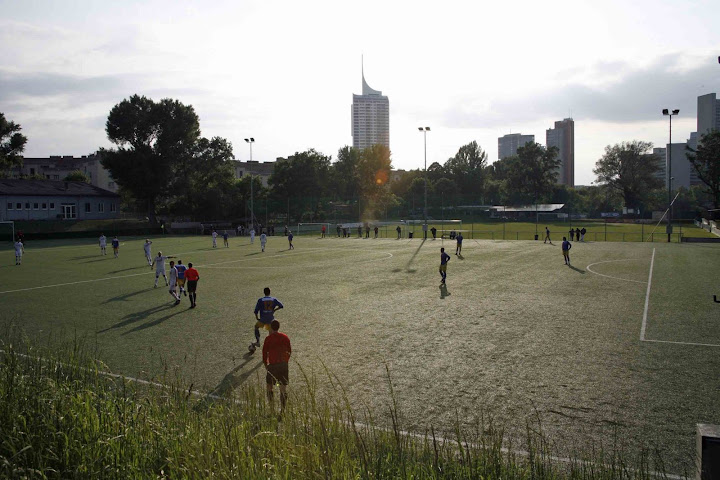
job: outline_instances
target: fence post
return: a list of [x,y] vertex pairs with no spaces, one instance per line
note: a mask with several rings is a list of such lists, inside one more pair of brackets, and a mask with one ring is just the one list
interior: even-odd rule
[[644,223],[641,224],[641,228],[642,236],[641,241],[644,242]]

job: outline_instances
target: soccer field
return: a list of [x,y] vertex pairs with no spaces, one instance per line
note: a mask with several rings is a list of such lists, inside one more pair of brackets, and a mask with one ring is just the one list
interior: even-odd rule
[[[0,248],[0,320],[18,324],[34,339],[51,344],[78,336],[96,348],[109,369],[132,377],[159,378],[168,371],[204,391],[226,394],[248,382],[260,382],[261,355],[247,356],[247,346],[253,339],[254,305],[266,285],[286,305],[276,316],[293,342],[292,389],[302,383],[298,366],[317,375],[318,389],[331,389],[325,367],[338,377],[355,407],[369,406],[378,420],[385,422],[390,402],[386,367],[389,371],[405,429],[422,431],[433,424],[437,431],[451,432],[456,424],[473,425],[477,415],[491,414],[519,439],[528,422],[541,425],[563,452],[620,442],[635,450],[639,445],[659,448],[669,471],[680,473],[691,465],[696,423],[720,423],[720,303],[713,303],[713,295],[719,295],[720,245],[694,244],[577,242],[571,250],[572,267],[564,266],[559,246],[530,241],[465,240],[461,257],[454,256],[455,244],[446,240],[295,238],[296,250],[288,251],[285,237],[270,237],[264,253],[246,237],[230,237],[230,248],[212,248],[210,237],[153,237],[152,254],[175,255],[199,269],[198,308],[191,310],[186,296],[176,308],[161,279],[159,288],[153,288],[154,274],[145,261],[141,238],[121,239],[120,257],[101,256],[94,240],[28,242],[22,266],[15,266],[11,248]],[[439,288],[439,248],[444,245],[451,255],[446,289]]]

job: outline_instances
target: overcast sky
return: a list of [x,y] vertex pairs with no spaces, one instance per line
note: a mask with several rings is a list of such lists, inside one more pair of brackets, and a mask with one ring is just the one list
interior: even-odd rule
[[111,107],[135,93],[159,100],[168,96],[195,107],[204,137],[223,136],[232,142],[236,159],[248,160],[250,150],[242,138],[254,136],[253,159],[267,162],[311,147],[335,158],[339,147],[352,144],[350,114],[353,93],[361,94],[361,55],[364,55],[367,84],[389,97],[391,150],[394,168],[423,168],[423,139],[416,127],[428,125],[427,163],[447,161],[462,145],[475,140],[488,152],[491,162],[497,160],[497,138],[507,133],[534,134],[537,142],[545,145],[545,130],[569,115],[575,119],[575,183],[588,184],[594,180],[591,170],[607,145],[637,139],[663,146],[668,140],[668,120],[661,115],[662,108],[681,109],[673,124],[673,141],[684,141],[696,127],[696,96],[720,91],[720,3],[716,1],[523,1],[491,2],[311,1],[122,1],[83,0],[67,1],[0,0],[0,112],[21,125],[28,140],[25,156],[84,155],[109,145],[103,127]]

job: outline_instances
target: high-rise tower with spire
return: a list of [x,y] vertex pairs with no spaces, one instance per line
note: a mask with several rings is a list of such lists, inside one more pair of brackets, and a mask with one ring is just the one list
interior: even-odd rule
[[389,101],[387,96],[383,96],[381,91],[372,89],[367,83],[364,77],[364,67],[361,67],[362,81],[362,95],[353,94],[353,103],[351,107],[351,129],[353,140],[353,147],[361,149],[377,144],[384,145],[389,149]]

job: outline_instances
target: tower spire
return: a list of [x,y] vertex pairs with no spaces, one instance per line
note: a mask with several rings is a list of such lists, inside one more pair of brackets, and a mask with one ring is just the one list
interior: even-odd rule
[[382,92],[373,89],[369,86],[365,80],[364,75],[364,57],[361,53],[361,64],[362,86],[362,95],[382,95]]

